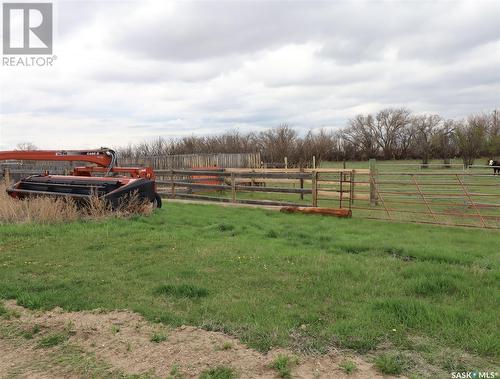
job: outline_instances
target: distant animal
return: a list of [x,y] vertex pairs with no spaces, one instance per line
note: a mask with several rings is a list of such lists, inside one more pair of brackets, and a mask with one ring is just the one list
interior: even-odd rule
[[500,161],[490,159],[488,162],[489,167],[490,166],[493,166],[494,174],[494,175],[499,174],[500,174]]

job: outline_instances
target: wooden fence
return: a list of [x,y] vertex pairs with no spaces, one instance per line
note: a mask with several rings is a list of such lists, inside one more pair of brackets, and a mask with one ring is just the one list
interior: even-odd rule
[[6,162],[0,162],[0,176],[2,176],[4,171],[8,170],[12,173],[18,172],[22,174],[23,172],[27,172],[40,173],[46,171],[53,173],[63,174],[70,171],[74,167],[79,165],[74,162],[64,162],[42,161],[8,161]]
[[[231,168],[206,170],[184,169],[156,169],[158,189],[163,197],[170,198],[265,205],[337,208],[347,208],[352,211],[353,217],[408,222],[500,229],[500,175],[493,175],[492,167],[480,166],[459,169],[454,167],[429,166],[425,169],[412,163],[406,167],[400,163],[393,165],[372,160],[366,169],[295,169]],[[40,172],[11,169],[9,176],[34,174]]]
[[[452,168],[442,169],[438,167],[429,170],[403,171],[378,165],[373,160],[367,169],[320,169],[316,170],[280,169],[227,169],[221,172],[189,170],[160,170],[158,182],[162,195],[168,198],[176,198],[267,205],[337,208],[347,208],[353,212],[353,217],[393,221],[500,229],[500,176],[495,176],[488,171],[483,172],[459,171]],[[210,185],[205,182],[211,180]]]
[[239,154],[194,154],[172,155],[155,156],[136,158],[117,158],[121,166],[136,166],[136,165],[153,167],[155,170],[174,169],[190,169],[195,167],[246,168],[257,168],[261,167],[261,160],[260,153],[243,153]]
[[188,170],[156,170],[159,191],[162,196],[169,198],[177,198],[263,205],[296,206],[307,206],[318,207],[321,200],[326,199],[337,204],[329,206],[350,209],[353,199],[359,198],[368,199],[367,195],[354,193],[354,179],[356,172],[363,174],[368,174],[370,170],[325,169],[321,170],[297,169],[227,169],[218,171]]

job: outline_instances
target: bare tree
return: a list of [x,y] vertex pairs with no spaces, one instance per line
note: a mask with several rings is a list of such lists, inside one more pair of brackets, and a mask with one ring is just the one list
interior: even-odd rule
[[360,159],[367,159],[375,157],[378,151],[378,144],[376,139],[374,119],[372,115],[366,115],[359,114],[355,118],[348,121],[348,127],[342,131],[342,137],[361,154]]
[[270,162],[283,162],[285,157],[291,157],[295,151],[298,136],[296,131],[286,124],[282,124],[276,128],[270,129],[260,134],[261,144],[263,149],[262,154],[265,159]]
[[21,142],[16,145],[16,149],[14,150],[25,150],[23,151],[30,150],[38,150],[38,147],[34,144],[30,142]]
[[456,125],[454,134],[459,152],[463,160],[464,165],[468,166],[473,164],[475,158],[479,157],[485,145],[486,127],[480,119],[473,115],[466,120],[456,122]]
[[397,136],[397,141],[394,156],[397,159],[406,159],[411,157],[415,157],[415,139],[416,133],[415,129],[411,123],[407,123],[400,130]]
[[[398,149],[406,151],[413,137],[411,133],[406,133],[405,129],[410,125],[410,111],[405,108],[387,108],[378,112],[376,116],[376,121],[374,124],[374,134],[378,145],[382,151],[384,159],[395,159],[396,155],[401,155],[402,151],[398,154],[397,153]],[[400,145],[403,141],[403,146]]]
[[427,165],[431,156],[433,144],[432,144],[434,136],[438,129],[442,120],[440,116],[436,114],[426,114],[422,115],[418,115],[411,118],[411,124],[414,129],[415,137],[415,144],[416,150],[422,160],[423,167],[427,167]]
[[344,130],[342,130],[337,133],[337,142],[338,160],[345,160],[354,159],[358,158],[359,152],[354,144],[350,140],[346,139],[344,134]]
[[454,138],[455,126],[456,124],[454,120],[450,119],[443,121],[441,126],[435,133],[432,138],[433,155],[442,159],[446,167],[450,167],[450,159],[458,153],[456,142],[456,139]]
[[304,138],[298,138],[296,142],[296,151],[293,157],[292,164],[296,164],[302,167],[306,167],[310,165],[312,161],[312,156],[316,156],[316,162],[319,166],[323,160],[332,159],[336,145],[336,138],[334,134],[323,129],[321,129],[315,133],[309,131]]
[[500,109],[496,109],[491,113],[487,136],[488,141],[487,142],[487,148],[488,154],[492,157],[496,157],[500,155]]

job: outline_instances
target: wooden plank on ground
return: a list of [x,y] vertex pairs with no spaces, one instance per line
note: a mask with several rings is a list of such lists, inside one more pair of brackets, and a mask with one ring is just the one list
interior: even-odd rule
[[339,217],[343,217],[347,218],[352,216],[352,211],[348,209],[342,208],[333,208],[311,207],[283,207],[280,211],[284,213],[297,213],[314,214],[327,215]]

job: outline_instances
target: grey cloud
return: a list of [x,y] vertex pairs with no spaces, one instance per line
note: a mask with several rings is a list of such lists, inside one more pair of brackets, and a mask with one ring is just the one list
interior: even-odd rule
[[[444,117],[461,117],[471,112],[500,106],[500,34],[497,20],[500,9],[500,2],[345,2],[168,2],[166,11],[162,8],[163,2],[58,1],[56,15],[60,39],[55,45],[61,58],[53,69],[37,72],[25,70],[2,70],[2,133],[10,145],[27,138],[18,131],[26,127],[33,142],[44,147],[64,132],[68,134],[67,143],[93,145],[97,139],[103,144],[124,143],[158,135],[212,134],[232,128],[249,131],[287,122],[299,130],[324,126],[334,128],[344,125],[348,117],[384,106],[408,106],[417,112],[424,111],[440,112]],[[71,49],[64,51],[62,42]]]
[[54,5],[55,19],[58,36],[62,39],[70,39],[77,32],[86,29],[102,15],[106,15],[110,17],[118,12],[123,12],[125,9],[130,7],[130,3],[121,4],[117,2],[103,1],[74,0],[70,1],[60,0],[55,0]]
[[[116,67],[103,67],[94,72],[88,73],[90,79],[102,82],[131,83],[151,83],[180,82],[203,82],[217,77],[224,73],[237,68],[241,65],[241,61],[236,61],[229,59],[214,58],[191,62],[175,63],[167,61],[158,62],[153,60],[148,60],[142,61],[128,67],[122,67],[117,70]],[[142,70],[137,68],[142,66]]]
[[440,60],[450,62],[458,58],[476,47],[500,40],[500,25],[498,21],[500,14],[500,3],[493,1],[480,2],[480,6],[473,6],[474,3],[446,3],[448,7],[441,12],[428,17],[420,33],[415,33],[406,40],[399,41],[401,57],[417,57],[424,60]]
[[211,2],[183,3],[179,2],[174,4],[179,8],[175,14],[165,16],[152,14],[145,25],[129,25],[125,33],[115,36],[116,48],[128,50],[142,56],[168,60],[191,60],[237,54],[248,54],[264,49],[276,47],[286,43],[307,41],[310,37],[307,31],[315,28],[315,22],[322,9],[328,8],[327,3],[296,2],[292,3],[276,2]]
[[[162,60],[181,61],[197,60],[238,54],[246,55],[292,43],[303,43],[314,41],[324,45],[320,54],[344,64],[369,60],[381,60],[385,48],[394,48],[406,59],[451,59],[475,46],[493,41],[500,37],[499,26],[497,19],[500,12],[500,3],[486,2],[475,8],[471,3],[442,2],[438,3],[407,3],[357,2],[353,4],[342,2],[230,2],[184,3],[177,2],[175,12],[170,13],[152,13],[145,18],[142,24],[135,24],[133,16],[122,32],[114,35],[114,48],[128,51],[139,56]],[[475,11],[467,12],[468,7],[472,7]]]

